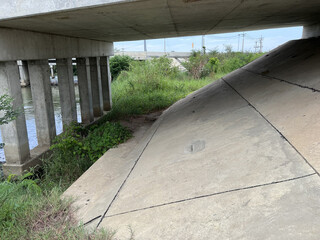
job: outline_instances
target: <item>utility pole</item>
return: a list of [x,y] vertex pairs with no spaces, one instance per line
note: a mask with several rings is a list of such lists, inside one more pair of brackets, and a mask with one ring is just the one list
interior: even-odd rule
[[164,53],[166,53],[166,39],[164,37]]
[[241,34],[238,34],[238,53],[240,50],[240,40]]
[[246,33],[239,34],[242,36],[243,39],[242,42],[242,52],[244,52],[244,51],[245,37]]
[[262,53],[263,45],[263,38],[262,35],[259,41],[260,41],[260,53]]
[[147,43],[145,39],[144,42],[144,51],[147,52]]
[[259,48],[260,48],[259,43],[258,45],[259,41],[257,40],[256,39],[254,47],[255,51],[255,53],[257,53]]

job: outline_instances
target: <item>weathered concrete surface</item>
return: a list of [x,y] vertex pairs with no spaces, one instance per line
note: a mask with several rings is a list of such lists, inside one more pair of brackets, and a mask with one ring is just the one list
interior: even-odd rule
[[263,239],[281,240],[285,239],[296,240],[304,239],[313,240],[319,239],[320,209],[320,203],[319,198],[320,192],[319,177],[314,175],[308,178],[300,179],[293,182],[288,182],[227,193],[178,203],[107,218],[102,222],[101,226],[117,230],[117,239],[130,239],[131,234],[130,227],[134,233],[135,239],[143,240],[186,239],[209,240],[234,239],[246,239],[250,240]]
[[111,0],[77,1],[69,0],[65,1],[59,0],[48,0],[40,1],[36,4],[31,0],[15,1],[2,0],[0,6],[0,27],[19,29],[99,40],[114,42],[118,41],[133,40],[208,34],[269,28],[308,25],[320,22],[320,2],[316,0],[290,0],[283,0],[279,1],[273,0],[203,0],[199,1],[193,0]]
[[[320,154],[319,140],[320,126],[317,120],[320,116],[319,101],[319,91],[315,88],[318,76],[319,39],[290,42],[267,55],[218,81],[201,89],[175,104],[166,111],[138,145],[140,150],[129,153],[124,161],[115,156],[98,160],[100,164],[92,167],[103,171],[104,181],[96,177],[96,171],[91,170],[91,175],[87,173],[66,192],[72,195],[80,196],[78,216],[91,227],[104,227],[117,230],[116,239],[126,239],[130,236],[129,225],[133,231],[136,239],[309,239],[318,239],[320,235],[320,191],[319,164]],[[93,187],[98,179],[97,190],[91,190],[88,198],[80,191],[78,183],[85,184],[87,190]],[[293,73],[303,70],[305,77]],[[309,48],[313,49],[313,56],[309,55]],[[90,205],[85,205],[86,197]],[[310,61],[308,66],[303,61]]]

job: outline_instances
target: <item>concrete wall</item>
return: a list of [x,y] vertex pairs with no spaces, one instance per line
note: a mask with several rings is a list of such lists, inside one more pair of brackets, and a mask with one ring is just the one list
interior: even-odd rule
[[29,60],[56,58],[84,57],[99,56],[108,56],[113,55],[113,43],[108,42],[69,37],[50,34],[37,33],[28,31],[0,28],[0,61]]

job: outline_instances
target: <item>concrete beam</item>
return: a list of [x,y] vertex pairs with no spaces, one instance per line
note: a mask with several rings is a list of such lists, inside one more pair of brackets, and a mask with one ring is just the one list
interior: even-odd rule
[[46,34],[34,32],[3,28],[0,28],[0,61],[30,60],[55,58],[57,59],[62,58],[79,57],[102,56],[106,56],[113,55],[113,43],[108,42],[84,39],[72,37],[68,37],[50,34]]
[[53,103],[52,96],[50,80],[50,71],[49,66],[47,60],[38,60],[36,61],[28,61],[30,78],[31,87],[33,103],[35,112],[35,118],[37,134],[38,142],[38,146],[50,146],[53,140],[56,135],[56,131],[55,124]]
[[309,25],[304,26],[303,29],[303,34],[302,38],[305,39],[315,37],[319,37],[320,35],[320,23],[317,24]]
[[[5,125],[1,125],[1,131],[4,144],[5,142],[4,152],[5,150],[6,164],[4,165],[4,169],[6,172],[6,168],[15,165],[20,165],[24,163],[28,160],[30,154],[26,124],[25,117],[24,113],[20,113],[17,119]],[[23,105],[21,90],[19,79],[19,72],[17,64],[14,60],[10,62],[0,62],[0,95],[7,94],[13,98],[13,109],[21,108]]]
[[106,111],[110,111],[112,107],[112,103],[111,86],[111,75],[109,63],[109,57],[100,57],[100,64],[101,82],[102,90],[103,106],[103,110]]
[[73,122],[77,122],[77,113],[76,108],[75,91],[74,86],[73,69],[72,60],[73,59],[69,58],[68,59],[64,58],[64,59],[56,59],[58,77],[58,81],[60,100],[61,111],[64,130],[67,125],[68,125]]
[[93,111],[94,117],[99,117],[103,115],[103,113],[101,101],[101,92],[100,87],[101,83],[98,75],[98,59],[95,57],[90,57],[89,59],[90,69],[91,89],[92,97],[92,101]]
[[78,83],[80,99],[80,103],[81,113],[82,123],[88,124],[92,122],[93,122],[94,118],[93,114],[92,99],[91,87],[90,72],[89,60],[86,58],[77,58],[77,63]]

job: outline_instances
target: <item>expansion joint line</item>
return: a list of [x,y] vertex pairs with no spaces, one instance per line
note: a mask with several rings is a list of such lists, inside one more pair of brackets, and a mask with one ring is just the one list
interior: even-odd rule
[[316,175],[316,173],[312,173],[310,174],[301,176],[289,179],[282,180],[263,184],[256,185],[240,188],[233,189],[225,191],[210,194],[198,196],[190,198],[174,201],[156,205],[151,206],[143,208],[137,209],[132,210],[115,214],[107,216],[104,218],[109,218],[117,216],[135,212],[151,209],[170,205],[186,202],[204,198],[211,197],[228,193],[237,192],[245,190],[247,190],[262,187],[289,182],[309,177],[315,175]]
[[[97,229],[103,220],[114,202],[118,196],[123,187],[133,171],[139,161],[145,150],[148,146],[151,141],[159,128],[163,119],[162,120],[161,117],[157,120],[160,121],[158,125],[154,131],[139,155],[135,161],[134,165],[133,166],[129,172],[127,176],[123,182],[112,200],[108,206],[108,207],[102,216],[95,229]],[[101,217],[99,216],[100,217],[95,217],[97,218]],[[93,221],[92,219],[90,222]]]
[[290,145],[304,160],[315,172],[320,178],[320,174],[319,173],[299,151],[282,133],[262,114],[259,110],[255,107],[243,96],[230,84],[223,78],[220,79],[225,83],[238,94],[241,98],[247,102],[249,106],[255,110],[272,128]]
[[240,68],[243,70],[253,74],[261,76],[265,78],[275,80],[286,83],[292,85],[305,89],[308,89],[314,92],[320,92],[320,90],[318,89],[317,89],[303,85],[295,83],[293,83],[289,81],[282,79],[266,75],[258,73],[255,72],[244,68]]

